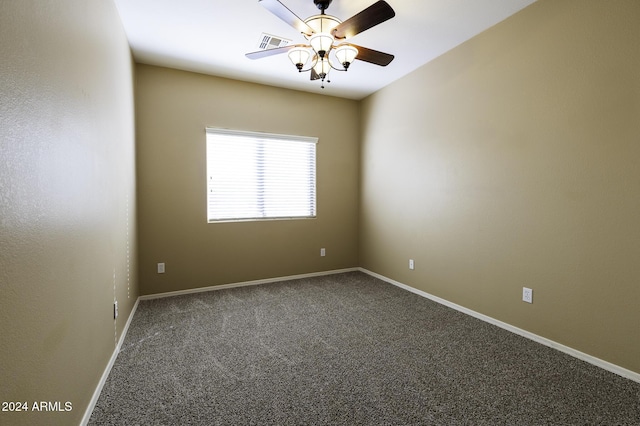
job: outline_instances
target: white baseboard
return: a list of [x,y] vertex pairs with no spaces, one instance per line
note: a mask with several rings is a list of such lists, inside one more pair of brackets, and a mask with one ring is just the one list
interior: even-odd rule
[[136,311],[140,298],[138,298],[135,303],[129,315],[117,344],[97,386],[93,394],[89,404],[86,409],[80,424],[82,426],[86,426],[90,419],[92,413],[98,400],[104,385],[114,364],[118,354],[126,336],[129,327]]
[[238,287],[257,285],[282,281],[287,281],[291,280],[336,274],[348,272],[359,271],[361,268],[353,267],[355,268],[350,268],[317,272],[295,275],[248,281],[203,287],[155,294],[139,296],[139,300],[148,300],[182,295],[226,289]]
[[640,383],[640,374],[611,363],[551,340],[485,315],[438,297],[412,287],[376,273],[363,268],[357,268],[362,272],[394,285],[411,292],[471,316],[544,345],[555,349],[581,360],[636,382]]

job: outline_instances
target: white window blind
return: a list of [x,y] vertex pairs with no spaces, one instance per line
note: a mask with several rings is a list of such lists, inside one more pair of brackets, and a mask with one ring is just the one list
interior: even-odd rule
[[239,220],[251,220],[285,218],[307,218],[316,216],[316,148],[317,138],[259,133],[207,128],[206,133],[207,169],[207,214],[209,222]]

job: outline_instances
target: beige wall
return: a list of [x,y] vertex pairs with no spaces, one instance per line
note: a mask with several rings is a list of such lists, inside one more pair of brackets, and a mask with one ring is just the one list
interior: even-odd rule
[[[358,137],[359,104],[355,101],[264,86],[146,65],[138,65],[136,70],[137,154],[141,294],[148,294],[351,267],[357,266]],[[318,137],[317,154],[317,219],[283,220],[261,222],[207,223],[206,206],[205,130],[207,126],[244,130]],[[156,274],[157,262],[166,262],[166,274]],[[326,257],[320,257],[320,247],[326,248]]]
[[[361,164],[360,263],[363,267],[636,372],[640,372],[640,179],[640,25],[640,1],[612,1],[542,0],[363,101]],[[522,286],[534,289],[534,304],[521,302]],[[416,259],[416,271],[408,271],[408,258]]]
[[[67,425],[79,423],[112,353],[137,296],[136,274],[133,71],[130,53],[116,9],[110,0],[8,0],[0,3],[0,401],[26,401],[31,405],[35,401],[72,402],[72,412],[0,413],[0,425],[28,424]],[[114,296],[119,302],[121,315],[116,323],[112,317]]]

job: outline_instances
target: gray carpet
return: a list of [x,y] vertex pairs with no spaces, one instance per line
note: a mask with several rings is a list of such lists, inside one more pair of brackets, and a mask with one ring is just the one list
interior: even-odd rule
[[193,425],[297,425],[306,424],[357,425],[640,425],[640,385],[562,353],[443,306],[362,273],[356,272],[144,301],[140,303],[122,347],[92,415],[90,424]]

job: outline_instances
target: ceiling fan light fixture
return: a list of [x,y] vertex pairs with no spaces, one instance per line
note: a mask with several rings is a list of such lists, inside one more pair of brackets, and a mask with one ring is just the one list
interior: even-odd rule
[[333,0],[313,0],[315,5],[321,10],[320,14],[311,16],[303,20],[295,14],[279,0],[258,0],[266,9],[301,33],[309,44],[301,44],[290,46],[281,46],[245,54],[249,59],[257,59],[287,52],[290,60],[300,72],[310,71],[310,80],[321,80],[323,89],[325,78],[328,84],[328,74],[331,68],[337,71],[347,71],[350,66],[356,58],[361,61],[381,66],[386,66],[394,59],[393,55],[344,42],[345,39],[352,37],[384,22],[394,17],[396,13],[385,0],[378,0],[373,4],[345,21],[324,13]]
[[328,33],[317,33],[311,37],[309,41],[312,47],[319,57],[323,58],[327,55],[333,44],[334,39],[332,35]]
[[310,57],[310,53],[308,49],[302,47],[298,47],[290,50],[288,56],[292,63],[295,65],[299,72],[301,72],[304,66]]
[[345,68],[343,69],[347,70],[349,66],[355,59],[359,51],[354,47],[350,45],[341,45],[336,49],[335,53],[340,63]]

